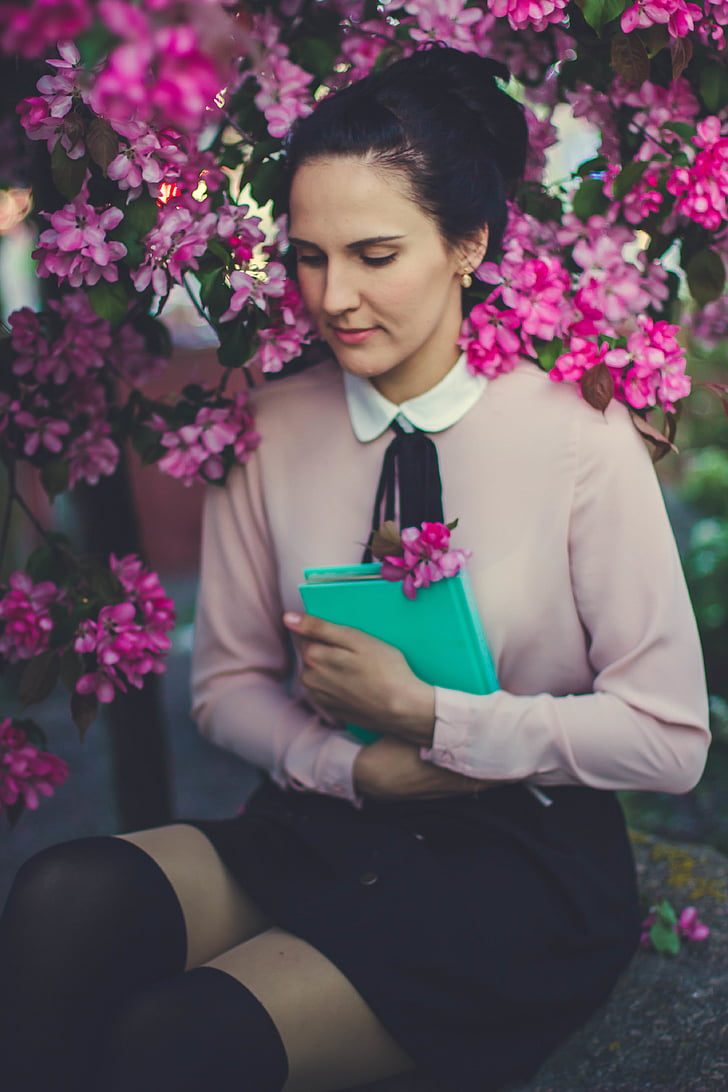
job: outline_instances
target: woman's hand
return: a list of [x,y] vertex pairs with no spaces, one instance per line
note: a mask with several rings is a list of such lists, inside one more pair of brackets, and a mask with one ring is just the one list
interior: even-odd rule
[[354,761],[353,774],[355,790],[362,796],[384,799],[430,799],[468,794],[492,787],[495,783],[471,778],[424,761],[420,758],[418,746],[394,738],[384,737],[362,748]]
[[314,704],[336,718],[370,730],[393,734],[420,746],[431,745],[434,726],[434,689],[415,676],[399,650],[356,629],[327,622],[314,616],[286,613],[282,619],[293,635],[303,663],[301,680]]

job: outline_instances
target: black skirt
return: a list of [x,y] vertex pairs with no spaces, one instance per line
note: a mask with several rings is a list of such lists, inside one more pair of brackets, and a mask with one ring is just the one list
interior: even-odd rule
[[280,789],[267,780],[252,796],[243,814],[233,819],[190,821],[207,835],[232,873],[275,924],[307,940],[339,967],[413,1061],[445,1090],[490,1092],[531,1076],[554,1046],[602,1004],[638,945],[639,919],[634,866],[621,810],[614,794],[582,787],[548,789],[552,805],[546,808],[522,785],[510,785],[469,796],[431,801],[366,802],[360,810],[334,798]]

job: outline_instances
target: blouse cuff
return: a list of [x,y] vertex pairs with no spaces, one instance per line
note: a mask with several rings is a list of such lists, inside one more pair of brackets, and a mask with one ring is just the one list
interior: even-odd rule
[[471,767],[472,729],[473,713],[471,695],[464,692],[435,687],[435,723],[431,747],[424,747],[419,750],[422,759],[442,767],[460,772]]
[[324,728],[328,737],[323,744],[318,737],[307,743],[289,748],[285,764],[288,783],[292,788],[303,791],[311,791],[347,800],[355,806],[360,807],[362,802],[355,789],[353,778],[353,767],[355,759],[363,745],[344,733]]

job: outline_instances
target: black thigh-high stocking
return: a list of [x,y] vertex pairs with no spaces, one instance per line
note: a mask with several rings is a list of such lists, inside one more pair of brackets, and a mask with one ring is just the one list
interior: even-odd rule
[[114,837],[84,838],[42,851],[20,869],[0,922],[0,1056],[3,1088],[10,1092],[87,1092],[89,1075],[95,1070],[104,1032],[123,1003],[135,993],[185,969],[186,931],[181,907],[169,880],[150,856],[131,843]]
[[130,1001],[113,1024],[92,1092],[157,1092],[168,1089],[178,1092],[281,1092],[288,1077],[288,1060],[278,1030],[264,1007],[246,987],[221,969],[203,966],[161,982]]

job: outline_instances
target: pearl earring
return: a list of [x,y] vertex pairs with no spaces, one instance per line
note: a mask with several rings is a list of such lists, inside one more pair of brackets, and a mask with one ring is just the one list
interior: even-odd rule
[[467,271],[462,274],[461,279],[461,286],[466,289],[470,287],[473,283],[471,274]]

